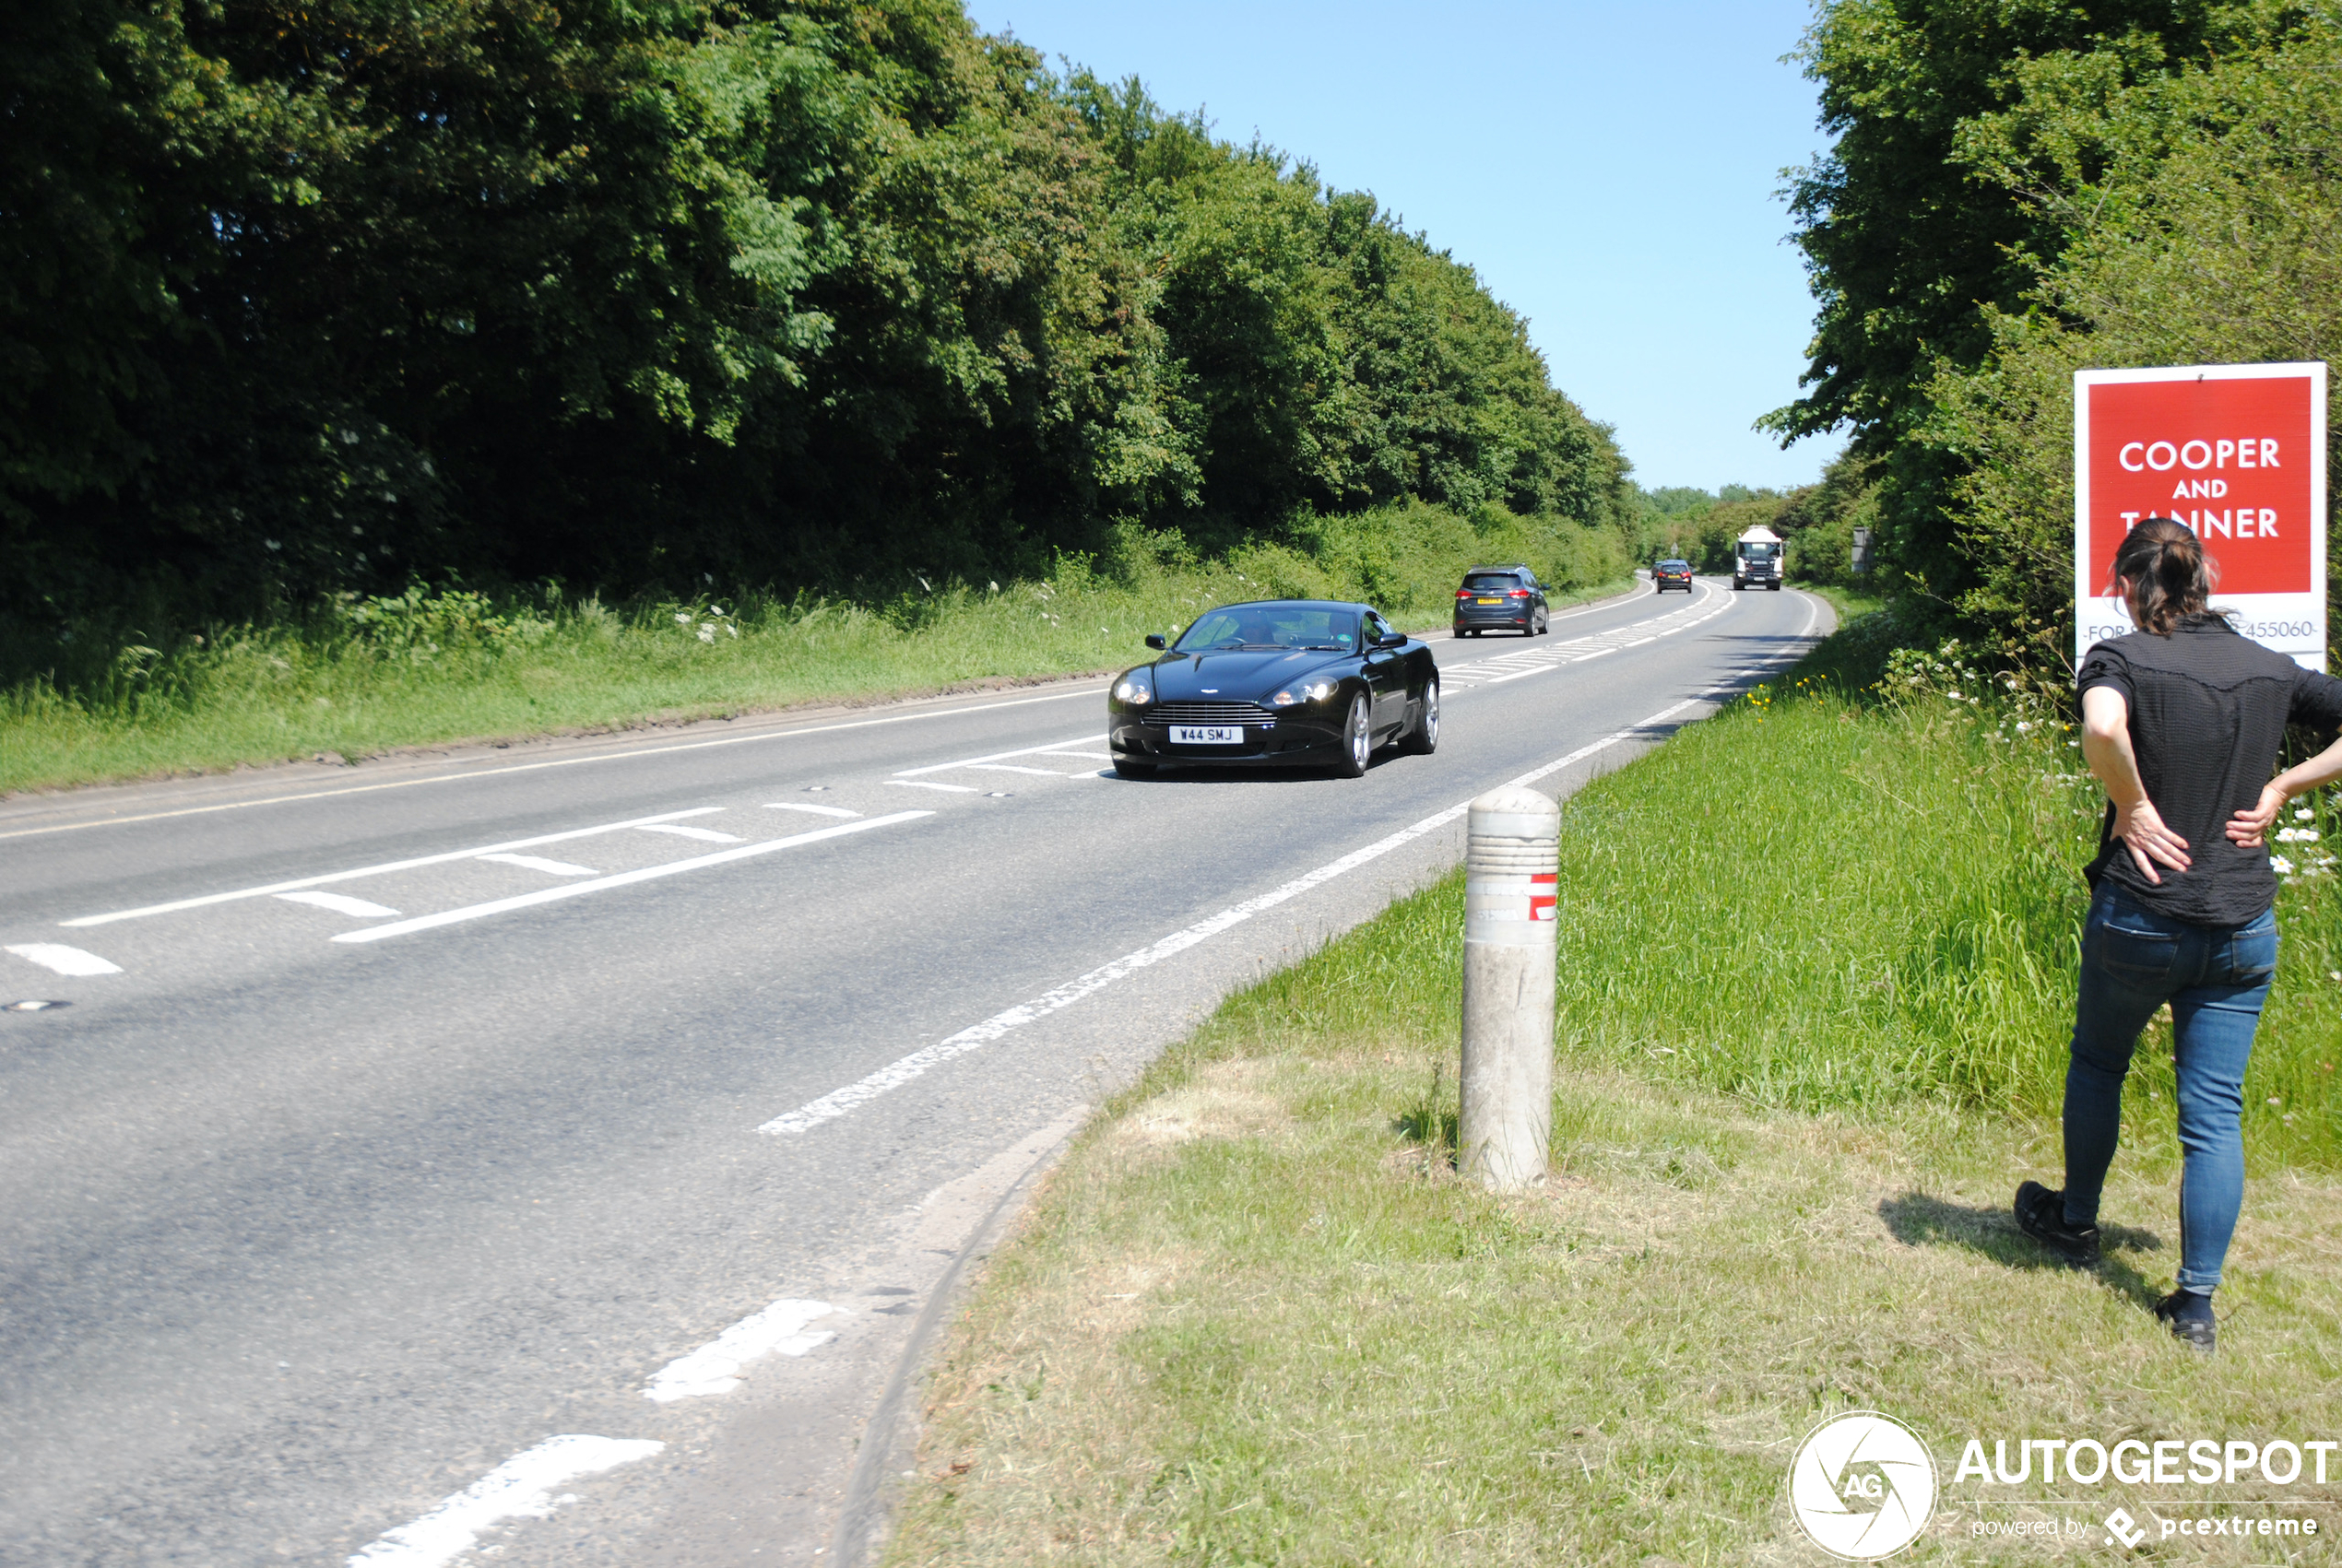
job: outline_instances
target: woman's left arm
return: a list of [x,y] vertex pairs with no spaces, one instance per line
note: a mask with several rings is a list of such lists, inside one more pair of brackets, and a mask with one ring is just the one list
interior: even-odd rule
[[2225,831],[2228,838],[2242,847],[2260,847],[2266,832],[2289,800],[2342,776],[2342,738],[2338,740],[2321,753],[2288,770],[2265,786],[2254,808],[2234,813]]

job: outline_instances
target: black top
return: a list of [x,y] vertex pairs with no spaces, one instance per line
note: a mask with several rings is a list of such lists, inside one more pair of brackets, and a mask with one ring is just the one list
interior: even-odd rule
[[2076,674],[2077,696],[2098,686],[2121,691],[2128,706],[2128,727],[2144,787],[2166,825],[2187,842],[2191,867],[2182,872],[2158,864],[2160,885],[2148,882],[2126,847],[2111,838],[2114,808],[2108,805],[2098,854],[2087,870],[2091,884],[2110,878],[2138,903],[2169,916],[2200,925],[2233,925],[2250,922],[2273,904],[2277,885],[2265,847],[2245,849],[2225,836],[2231,814],[2253,807],[2273,774],[2286,725],[2300,722],[2329,732],[2342,725],[2342,679],[2313,672],[2238,633],[2216,614],[2184,621],[2169,638],[2137,631],[2092,645]]

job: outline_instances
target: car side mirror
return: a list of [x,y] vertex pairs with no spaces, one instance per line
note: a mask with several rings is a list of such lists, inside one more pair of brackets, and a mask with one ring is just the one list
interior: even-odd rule
[[1147,634],[1144,638],[1144,645],[1151,649],[1160,651],[1166,649],[1167,645],[1166,638],[1162,634]]
[[1408,635],[1402,631],[1392,631],[1377,639],[1376,647],[1393,647],[1404,645],[1409,640]]

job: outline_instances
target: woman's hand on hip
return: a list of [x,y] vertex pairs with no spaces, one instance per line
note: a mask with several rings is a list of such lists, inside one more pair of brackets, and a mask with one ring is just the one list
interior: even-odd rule
[[2290,797],[2275,781],[2264,787],[2255,807],[2235,812],[2224,830],[2228,838],[2242,848],[2262,847],[2265,836]]
[[2127,806],[2118,806],[2111,834],[2123,843],[2149,883],[2159,885],[2161,878],[2155,865],[2183,871],[2191,866],[2187,842],[2166,826],[2150,799],[2142,794]]

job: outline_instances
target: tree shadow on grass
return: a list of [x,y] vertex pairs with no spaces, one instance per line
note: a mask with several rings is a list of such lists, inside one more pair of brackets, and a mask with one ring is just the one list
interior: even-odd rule
[[[1923,1193],[1908,1192],[1881,1201],[1878,1210],[1892,1235],[1907,1246],[1958,1246],[2010,1268],[2028,1271],[2073,1268],[2018,1230],[2010,1209],[1951,1202]],[[2123,1254],[2161,1251],[2166,1244],[2157,1233],[2131,1227],[2100,1224],[2102,1259],[2091,1272],[2110,1290],[2150,1309],[2162,1296]]]

